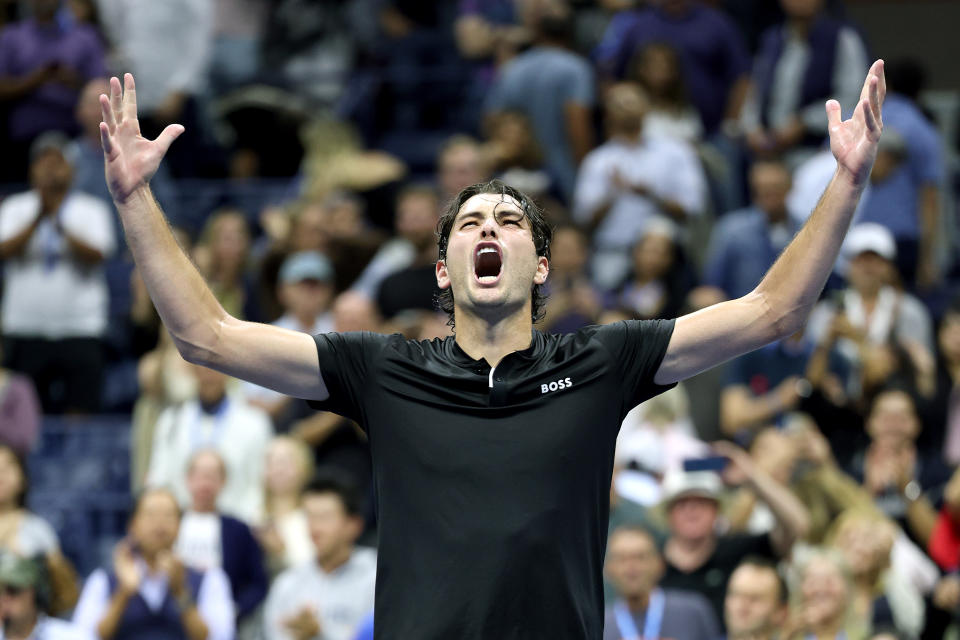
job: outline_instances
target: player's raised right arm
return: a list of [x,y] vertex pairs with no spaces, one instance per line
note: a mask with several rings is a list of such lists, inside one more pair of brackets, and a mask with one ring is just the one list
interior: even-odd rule
[[319,363],[314,341],[310,335],[262,324],[241,321],[229,315],[218,302],[199,273],[175,241],[162,212],[152,195],[148,183],[171,144],[183,131],[182,125],[170,125],[153,142],[141,136],[137,119],[134,79],[131,74],[125,74],[123,91],[117,78],[111,78],[111,96],[100,96],[103,118],[100,128],[105,160],[105,178],[119,212],[129,247],[159,314],[185,359],[296,397],[319,400],[326,399],[328,392],[318,372]]

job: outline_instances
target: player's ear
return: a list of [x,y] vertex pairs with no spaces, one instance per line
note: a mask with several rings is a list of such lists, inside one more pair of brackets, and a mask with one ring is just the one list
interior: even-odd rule
[[534,277],[534,284],[542,285],[546,282],[549,272],[549,265],[546,257],[540,256],[538,259],[537,271]]
[[438,260],[436,264],[436,274],[437,284],[440,289],[447,289],[450,285],[450,280],[444,260]]

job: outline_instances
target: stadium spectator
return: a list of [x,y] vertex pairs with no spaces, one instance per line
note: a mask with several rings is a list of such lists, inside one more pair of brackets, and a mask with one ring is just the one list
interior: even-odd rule
[[921,426],[914,399],[904,391],[892,389],[880,393],[876,396],[867,415],[866,430],[870,438],[869,445],[863,453],[853,458],[852,475],[859,480],[883,513],[893,520],[922,548],[926,548],[936,521],[935,504],[939,503],[943,488],[950,478],[950,470],[940,461],[939,456],[925,457],[918,454],[916,440]]
[[630,62],[639,50],[650,42],[665,42],[679,52],[685,85],[698,111],[707,135],[711,136],[719,131],[723,122],[733,122],[738,118],[749,81],[750,59],[741,35],[732,21],[725,13],[697,0],[656,0],[645,7],[621,12],[615,15],[594,55],[604,77],[624,78]]
[[287,436],[275,436],[268,445],[265,451],[264,480],[265,494],[265,519],[258,531],[261,542],[267,552],[267,561],[273,575],[285,569],[305,563],[314,557],[316,552],[311,540],[305,512],[302,507],[302,491],[314,476],[314,465],[311,452],[300,440]]
[[778,256],[799,229],[800,225],[789,217],[786,199],[791,187],[791,174],[780,160],[760,159],[751,166],[749,177],[752,205],[744,209],[727,213],[718,220],[712,231],[703,271],[704,283],[722,290],[727,298],[734,299],[745,295],[754,289]]
[[663,549],[667,568],[662,584],[666,588],[695,590],[705,595],[710,602],[718,619],[722,618],[725,587],[732,572],[747,555],[774,557],[787,554],[794,541],[805,536],[809,526],[809,516],[803,506],[790,491],[754,465],[745,452],[727,443],[715,443],[716,452],[731,459],[725,474],[739,475],[775,515],[777,525],[769,535],[719,535],[717,528],[721,482],[719,476],[708,471],[668,473],[664,480],[663,490],[670,535]]
[[702,214],[706,205],[706,182],[695,152],[688,145],[671,139],[644,135],[642,125],[648,106],[648,99],[641,89],[633,84],[622,83],[609,88],[604,100],[604,113],[608,140],[586,156],[578,174],[573,206],[574,220],[594,235],[593,278],[601,288],[609,290],[618,284],[629,270],[630,250],[650,220],[659,217],[684,223],[688,218]]
[[363,529],[363,520],[359,513],[359,498],[350,484],[334,475],[316,478],[305,490],[302,499],[316,553],[310,561],[287,570],[274,581],[269,594],[265,612],[265,630],[267,637],[277,640],[300,640],[320,635],[331,640],[352,640],[359,627],[373,607],[376,570],[376,553],[371,549],[358,548],[353,544]]
[[776,640],[788,619],[788,592],[786,584],[776,567],[769,559],[758,557],[746,557],[731,574],[727,587],[724,602],[724,618],[727,640]]
[[165,410],[158,419],[146,482],[149,487],[168,487],[184,506],[190,502],[185,480],[190,456],[199,448],[213,448],[223,456],[227,467],[227,480],[218,505],[223,512],[249,523],[259,522],[263,511],[263,490],[262,485],[263,451],[272,433],[269,416],[260,409],[250,406],[241,397],[226,393],[227,375],[196,365],[192,367],[197,383],[197,397]]
[[[617,439],[615,459],[620,465],[635,467],[639,472],[648,474],[656,484],[667,473],[679,471],[686,459],[710,456],[710,447],[696,436],[690,416],[691,400],[685,385],[681,384],[631,410],[623,420]],[[663,497],[656,493],[643,503],[655,504]],[[641,500],[644,496],[638,493],[634,499]]]
[[603,640],[614,640],[638,638],[682,638],[690,640],[715,640],[719,634],[719,624],[708,601],[698,593],[659,588],[659,582],[664,572],[664,564],[654,538],[649,531],[640,526],[621,526],[613,531],[608,539],[605,572],[616,587],[617,599],[606,607]]
[[206,87],[211,52],[213,21],[213,4],[207,0],[171,0],[142,6],[138,0],[114,0],[101,3],[102,16],[108,36],[125,68],[134,73],[141,83],[137,95],[140,127],[146,137],[153,139],[168,125],[175,122],[186,125],[185,135],[181,137],[181,144],[168,158],[172,173],[178,177],[195,177],[210,164],[205,154],[203,136],[208,127],[204,126],[198,99]]
[[587,271],[589,259],[589,239],[581,229],[572,225],[562,225],[555,228],[552,243],[552,256],[550,277],[544,288],[547,298],[542,331],[571,332],[596,321],[601,310],[602,301],[590,282]]
[[772,153],[788,154],[788,159],[793,167],[818,148],[827,135],[827,120],[823,105],[827,98],[837,99],[846,113],[851,112],[860,93],[862,75],[868,64],[866,48],[859,34],[851,27],[829,16],[824,9],[824,0],[780,0],[786,15],[784,23],[771,27],[763,34],[754,66],[752,88],[744,105],[742,123],[748,146],[757,155]]
[[215,0],[213,10],[213,37],[211,49],[209,74],[212,92],[218,95],[254,80],[260,70],[260,45],[266,28],[271,1],[267,0]]
[[246,271],[250,260],[251,239],[249,226],[243,212],[237,209],[225,208],[214,212],[207,221],[197,243],[194,248],[194,259],[199,269],[205,276],[220,303],[232,314],[242,318],[252,314],[250,306],[253,302]]
[[[292,254],[286,258],[280,270],[278,296],[284,308],[284,314],[271,324],[284,328],[308,333],[312,335],[333,330],[333,321],[330,309],[333,298],[333,283],[334,271],[331,263],[321,252],[305,251]],[[243,393],[249,403],[267,412],[277,427],[281,425],[283,415],[295,401],[291,398],[252,383],[242,383]]]
[[928,289],[938,280],[937,258],[941,244],[938,237],[943,228],[940,221],[946,172],[942,139],[936,125],[928,120],[917,101],[917,94],[922,86],[921,69],[909,61],[895,61],[887,66],[889,94],[882,111],[887,144],[896,139],[896,145],[889,153],[896,158],[888,158],[874,167],[871,177],[871,192],[863,198],[862,222],[875,222],[887,226],[897,242],[897,266],[907,285]]
[[4,261],[4,288],[0,318],[3,328],[5,366],[29,375],[36,384],[44,410],[49,413],[72,412],[94,412],[99,408],[103,370],[103,337],[107,329],[108,293],[102,264],[115,248],[114,226],[107,204],[91,196],[70,191],[73,169],[66,155],[68,141],[62,134],[51,132],[36,140],[31,147],[31,190],[7,198],[0,206],[0,256]]
[[47,570],[42,558],[25,558],[12,553],[3,552],[0,556],[0,617],[4,623],[0,635],[5,640],[37,639],[48,640],[83,640],[87,637],[71,623],[51,617],[51,587]]
[[219,453],[211,449],[200,449],[192,455],[187,471],[187,485],[190,495],[190,506],[182,515],[176,543],[174,547],[177,557],[188,567],[201,573],[215,567],[223,570],[229,580],[238,627],[256,621],[253,615],[267,596],[268,580],[263,561],[263,553],[249,526],[241,521],[218,512],[217,500],[226,483],[226,465]]
[[918,445],[925,454],[933,454],[942,453],[943,460],[953,466],[960,464],[960,394],[956,389],[960,380],[960,297],[952,301],[941,319],[937,335],[938,341],[938,356],[936,393],[930,404],[928,414],[924,418],[924,426],[918,439]]
[[177,538],[181,513],[175,497],[165,489],[148,489],[136,502],[129,526],[129,537],[117,544],[110,569],[98,568],[87,578],[72,621],[89,636],[107,640],[140,640],[145,637],[160,640],[232,640],[235,631],[234,610],[228,579],[220,568],[211,568],[202,573],[186,567],[174,555],[173,546]]
[[375,298],[384,279],[397,272],[416,264],[433,264],[436,255],[435,230],[440,211],[437,192],[431,186],[412,184],[402,189],[396,198],[395,227],[395,237],[383,244],[367,265],[359,277],[351,284],[351,289],[371,299]]
[[720,426],[726,436],[748,444],[757,431],[771,424],[783,422],[789,412],[797,408],[813,391],[811,383],[805,377],[810,351],[809,345],[805,340],[802,331],[786,339],[732,361],[728,368],[727,384],[722,390],[720,402]]
[[486,164],[480,144],[472,137],[459,134],[448,138],[438,153],[437,162],[437,182],[440,193],[440,202],[445,203],[455,196],[465,187],[488,180],[490,176],[490,171]]
[[908,581],[890,571],[893,551],[899,532],[895,524],[873,510],[847,510],[836,519],[825,541],[828,547],[840,551],[851,571],[854,591],[855,612],[864,625],[874,628],[887,627],[896,629],[913,637],[919,637],[924,621],[924,605],[922,596]]
[[487,166],[491,169],[493,176],[524,191],[537,200],[550,214],[553,220],[563,219],[566,211],[557,198],[564,198],[555,179],[547,168],[540,146],[537,142],[532,123],[526,114],[518,110],[504,110],[490,116],[485,123],[487,139],[482,148]]
[[848,396],[858,400],[867,390],[861,377],[881,377],[875,383],[884,383],[889,375],[898,371],[895,367],[888,375],[886,363],[896,357],[895,349],[905,353],[906,366],[898,368],[903,374],[912,373],[904,382],[929,395],[933,392],[935,366],[931,320],[928,311],[918,299],[891,286],[895,279],[894,263],[896,248],[893,237],[887,229],[875,223],[862,223],[853,227],[847,235],[844,251],[849,260],[847,288],[818,303],[809,317],[807,328],[811,341],[827,352],[834,348],[849,372],[845,383]]
[[504,66],[489,93],[485,109],[490,114],[508,110],[518,110],[524,113],[533,125],[538,143],[544,152],[547,166],[568,203],[573,196],[577,167],[593,146],[591,114],[595,99],[593,74],[588,61],[568,49],[572,26],[572,12],[566,0],[550,0],[541,3],[534,25],[534,46],[514,58]]
[[702,141],[704,136],[704,127],[699,113],[690,101],[684,81],[682,65],[679,52],[669,44],[653,41],[638,49],[627,78],[638,83],[648,94],[650,105],[643,121],[643,129],[649,135],[659,135],[675,138],[694,145]]
[[687,304],[687,297],[693,287],[694,278],[679,237],[677,226],[664,220],[651,220],[641,232],[631,251],[632,267],[624,281],[619,284],[614,294],[615,307],[629,312],[631,317],[638,319],[665,318],[679,317]]
[[73,110],[83,84],[90,79],[106,75],[103,46],[95,30],[87,25],[62,26],[56,18],[60,0],[30,0],[31,17],[4,27],[0,34],[0,107],[10,108],[2,138],[5,147],[0,162],[0,181],[19,182],[27,177],[28,153],[31,143],[44,132],[55,131],[71,134],[75,131]]
[[851,640],[865,637],[870,629],[853,615],[854,601],[854,587],[850,570],[839,551],[813,548],[793,563],[794,574],[791,583],[791,618],[787,637],[808,637],[836,639],[847,638]]
[[0,368],[0,446],[8,446],[18,455],[23,457],[29,454],[36,444],[40,430],[41,408],[33,382],[27,377],[7,369]]

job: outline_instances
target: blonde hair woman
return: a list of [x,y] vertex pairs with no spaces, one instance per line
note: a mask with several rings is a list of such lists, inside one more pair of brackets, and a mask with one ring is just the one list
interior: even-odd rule
[[310,537],[306,518],[301,506],[301,496],[303,488],[314,475],[314,465],[312,452],[302,441],[288,436],[276,436],[270,442],[265,453],[264,479],[265,485],[265,521],[260,530],[260,540],[268,554],[268,565],[272,573],[277,573],[288,567],[309,561],[314,555],[314,547]]

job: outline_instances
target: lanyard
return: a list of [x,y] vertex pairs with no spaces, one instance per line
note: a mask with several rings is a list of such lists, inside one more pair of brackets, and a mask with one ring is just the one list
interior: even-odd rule
[[651,593],[645,614],[643,634],[641,638],[633,618],[624,602],[619,599],[614,606],[614,613],[622,640],[655,640],[659,638],[663,620],[665,604],[664,592],[660,589],[656,589]]

